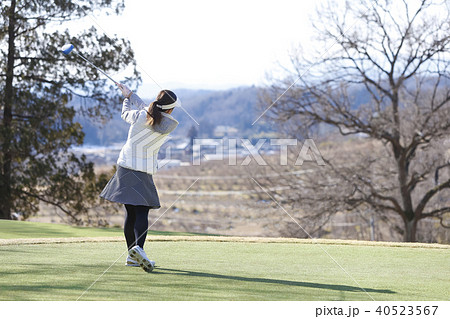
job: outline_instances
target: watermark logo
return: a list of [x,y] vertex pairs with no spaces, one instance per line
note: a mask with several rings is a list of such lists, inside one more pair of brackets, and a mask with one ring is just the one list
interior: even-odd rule
[[[226,139],[193,139],[192,150],[192,165],[201,165],[202,160],[221,160],[228,159],[228,164],[232,166],[240,165],[245,166],[249,165],[253,159],[259,165],[268,165],[262,156],[264,154],[274,155],[279,152],[279,164],[284,166],[288,165],[288,147],[294,147],[299,150],[294,166],[301,166],[305,162],[314,162],[320,166],[326,165],[320,152],[313,139],[307,139],[302,143],[296,139],[260,139],[253,143],[248,139],[224,138]],[[300,149],[298,146],[301,144]]]

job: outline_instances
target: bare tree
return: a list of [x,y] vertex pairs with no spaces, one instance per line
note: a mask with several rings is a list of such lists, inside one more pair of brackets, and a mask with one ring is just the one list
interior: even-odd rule
[[356,0],[343,3],[332,1],[318,9],[318,20],[314,25],[319,34],[318,45],[321,49],[309,56],[300,51],[293,55],[289,76],[280,80],[275,78],[262,95],[265,105],[273,105],[265,115],[281,122],[295,133],[326,125],[344,136],[363,136],[376,142],[372,148],[351,153],[357,157],[350,160],[345,153],[328,159],[328,167],[308,177],[304,175],[302,185],[290,200],[301,201],[303,206],[310,202],[309,208],[317,212],[369,208],[381,215],[389,212],[401,217],[404,223],[403,232],[405,241],[415,241],[418,220],[431,217],[441,218],[450,211],[449,195],[450,181],[448,169],[450,162],[443,146],[450,136],[450,14],[448,1],[418,0],[391,1],[387,0],[377,1]]

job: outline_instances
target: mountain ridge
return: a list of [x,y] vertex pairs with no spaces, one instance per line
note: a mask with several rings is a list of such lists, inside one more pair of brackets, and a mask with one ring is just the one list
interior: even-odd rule
[[[172,114],[180,123],[177,129],[172,135],[177,136],[186,136],[189,130],[194,127],[199,137],[213,137],[214,130],[218,125],[231,126],[237,129],[236,135],[240,137],[246,137],[263,132],[269,132],[273,129],[262,121],[259,124],[252,126],[253,121],[259,116],[258,101],[258,93],[260,89],[254,86],[248,87],[241,87],[225,90],[204,90],[182,89],[174,90],[181,102],[181,108],[175,110]],[[85,134],[84,145],[96,145],[107,146],[115,143],[124,142],[127,136],[129,125],[120,118],[120,111],[116,111],[108,122],[101,125],[88,118],[82,117],[77,117],[76,121],[82,125]],[[141,93],[143,101],[150,104],[152,98],[145,97]]]

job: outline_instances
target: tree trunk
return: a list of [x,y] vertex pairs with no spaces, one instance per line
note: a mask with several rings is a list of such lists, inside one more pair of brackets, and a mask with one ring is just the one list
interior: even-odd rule
[[405,226],[404,241],[407,242],[416,242],[416,236],[417,224],[418,220],[415,218],[411,220],[405,220]]
[[12,0],[8,15],[9,19],[8,32],[8,54],[5,85],[4,102],[4,107],[2,135],[3,142],[2,147],[3,158],[1,180],[0,207],[0,219],[11,219],[12,197],[11,187],[12,163],[12,152],[11,148],[12,140],[12,130],[11,126],[12,120],[12,108],[14,92],[13,90],[15,42],[15,26],[16,22],[15,15],[16,0]]

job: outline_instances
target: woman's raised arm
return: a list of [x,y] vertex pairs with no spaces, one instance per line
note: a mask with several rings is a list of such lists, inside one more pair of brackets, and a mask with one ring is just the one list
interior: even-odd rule
[[143,100],[136,94],[129,89],[126,85],[119,83],[117,84],[122,93],[124,97],[129,99],[132,105],[136,106],[139,110],[141,110],[147,106]]

